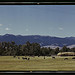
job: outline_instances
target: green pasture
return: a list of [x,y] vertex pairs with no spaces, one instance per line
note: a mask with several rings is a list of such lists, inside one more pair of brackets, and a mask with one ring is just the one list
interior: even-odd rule
[[[30,58],[30,60],[24,60],[21,58],[25,56],[19,56],[20,58],[19,60],[17,57],[15,58],[12,56],[0,56],[0,70],[8,70],[12,71],[10,70],[17,71],[75,71],[75,59],[73,59],[71,58],[75,56],[68,56],[62,57],[64,56],[60,57],[62,56],[56,56],[55,60],[54,58],[53,60],[52,57],[47,57],[46,55],[45,60],[43,56],[37,57],[39,56],[32,57],[26,56]],[[68,58],[68,60],[64,60],[64,58]]]

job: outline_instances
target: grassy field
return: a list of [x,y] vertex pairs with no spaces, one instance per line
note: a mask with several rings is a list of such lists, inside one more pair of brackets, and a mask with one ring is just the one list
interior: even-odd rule
[[[43,56],[37,57],[38,56],[34,57],[30,57],[30,60],[23,60],[22,57],[24,56],[20,56],[20,59],[16,58],[18,57],[14,58],[12,57],[14,56],[0,56],[0,70],[8,70],[12,71],[10,70],[17,71],[15,70],[20,71],[75,71],[75,59],[73,59],[71,58],[75,56],[69,56],[64,57],[56,56],[56,59],[52,59],[52,57],[48,57],[46,56],[45,60]],[[64,60],[64,58],[68,57],[66,58],[68,58],[68,60]],[[29,57],[28,55],[27,57]]]

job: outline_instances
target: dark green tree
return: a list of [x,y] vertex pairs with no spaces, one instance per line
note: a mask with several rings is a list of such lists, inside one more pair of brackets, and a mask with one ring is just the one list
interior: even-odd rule
[[64,52],[68,52],[68,48],[65,46],[63,46],[62,51]]
[[55,54],[57,55],[59,52],[59,47],[55,48]]

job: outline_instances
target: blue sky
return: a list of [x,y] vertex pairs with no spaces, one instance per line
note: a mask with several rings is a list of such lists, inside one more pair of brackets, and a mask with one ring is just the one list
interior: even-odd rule
[[0,35],[8,34],[21,35],[42,35],[61,37],[69,37],[74,36],[75,38],[75,5],[0,5]]

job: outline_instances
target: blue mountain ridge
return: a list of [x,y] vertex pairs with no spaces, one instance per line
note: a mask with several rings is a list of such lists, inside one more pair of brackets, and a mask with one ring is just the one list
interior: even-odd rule
[[18,45],[21,44],[21,45],[26,43],[28,40],[30,43],[34,43],[32,42],[36,43],[35,42],[40,44],[42,46],[53,45],[57,45],[61,47],[65,45],[66,45],[66,46],[75,44],[75,37],[67,37],[63,38],[57,37],[46,36],[36,35],[25,35],[27,36],[20,35],[6,34],[4,35],[0,35],[0,42],[5,42],[3,41],[7,42],[16,41],[14,42]]

